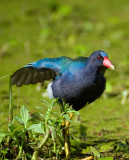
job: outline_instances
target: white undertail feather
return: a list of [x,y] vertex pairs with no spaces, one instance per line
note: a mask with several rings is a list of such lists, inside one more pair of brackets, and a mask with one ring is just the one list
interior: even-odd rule
[[49,83],[47,87],[47,91],[49,99],[53,99],[54,98],[52,88],[53,81]]

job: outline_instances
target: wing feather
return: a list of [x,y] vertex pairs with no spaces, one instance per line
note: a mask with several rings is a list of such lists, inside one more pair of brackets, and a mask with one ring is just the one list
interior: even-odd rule
[[16,83],[18,87],[22,86],[22,85],[24,82],[27,76],[27,74],[25,73],[22,75],[21,76]]
[[39,70],[31,67],[24,67],[18,70],[12,75],[11,80],[12,85],[16,85],[15,84],[19,87],[23,85],[24,84],[26,85],[31,84],[35,84],[39,82],[44,82],[46,80],[54,79],[57,74],[54,70],[48,69]]
[[13,86],[14,85],[16,84],[19,87],[23,85],[23,84],[27,85],[30,84],[34,84],[38,82],[45,82],[43,81],[53,79],[57,76],[56,75],[60,74],[60,75],[67,69],[69,62],[70,62],[73,60],[67,57],[59,57],[57,58],[45,58],[36,62],[29,63],[29,64],[20,69],[13,73],[11,81]]

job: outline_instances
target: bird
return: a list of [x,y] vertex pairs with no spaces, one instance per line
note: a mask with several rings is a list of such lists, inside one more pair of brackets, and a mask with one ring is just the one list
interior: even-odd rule
[[104,74],[107,68],[114,70],[114,66],[109,59],[107,53],[101,50],[96,50],[88,57],[78,57],[74,59],[65,56],[54,58],[45,58],[28,64],[14,72],[11,77],[11,81],[12,85],[15,85],[19,87],[23,85],[34,84],[41,82],[51,80],[47,88],[48,97],[51,99],[56,98],[58,98],[58,100],[63,106],[63,100],[70,105],[73,109],[77,111],[84,107],[87,104],[91,103],[101,96],[105,89],[106,85],[106,80],[104,76]]
[[47,91],[48,95],[50,99],[55,98],[59,98],[59,102],[62,104],[62,100],[63,98],[67,104],[68,102],[71,107],[77,111],[84,107],[87,103],[90,103],[94,101],[98,98],[100,97],[104,90],[106,85],[106,80],[104,76],[105,71],[108,67],[114,70],[114,67],[108,58],[108,54],[105,52],[101,50],[97,50],[92,53],[89,57],[90,58],[82,57],[78,57],[74,59],[67,57],[64,56],[56,58],[45,58],[36,62],[34,62],[30,63],[14,72],[11,77],[11,81],[12,85],[15,85],[19,87],[23,85],[34,84],[48,80],[53,80],[48,84]]

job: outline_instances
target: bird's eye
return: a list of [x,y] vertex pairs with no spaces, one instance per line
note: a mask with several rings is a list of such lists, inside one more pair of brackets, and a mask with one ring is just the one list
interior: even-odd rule
[[103,58],[100,56],[98,56],[99,61],[101,59]]

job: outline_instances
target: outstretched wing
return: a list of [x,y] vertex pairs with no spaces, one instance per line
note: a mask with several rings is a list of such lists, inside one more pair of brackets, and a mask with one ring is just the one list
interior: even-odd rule
[[53,79],[57,76],[55,75],[61,75],[65,70],[67,65],[68,68],[68,64],[73,60],[67,57],[59,57],[57,58],[45,58],[36,62],[34,62],[30,63],[22,68],[21,68],[15,72],[13,74],[11,78],[11,82],[13,86],[15,83],[18,87],[23,85],[23,84],[27,85],[30,84],[34,84],[38,82],[45,82],[43,81]]

